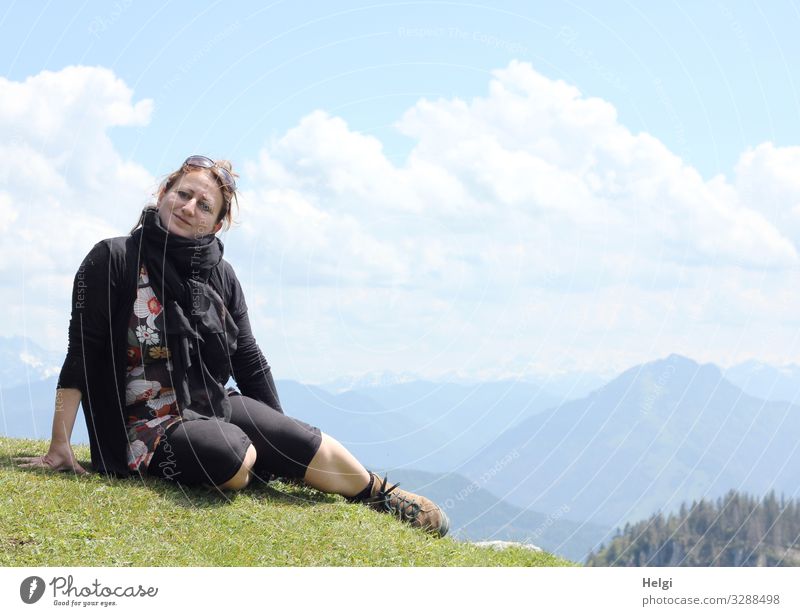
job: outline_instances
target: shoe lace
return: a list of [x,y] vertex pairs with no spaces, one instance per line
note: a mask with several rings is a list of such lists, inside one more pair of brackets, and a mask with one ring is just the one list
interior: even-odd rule
[[387,489],[388,477],[384,477],[381,486],[372,501],[377,503],[387,512],[397,516],[402,520],[415,520],[418,516],[421,510],[420,505],[415,501],[402,494],[393,491],[401,485],[398,482]]

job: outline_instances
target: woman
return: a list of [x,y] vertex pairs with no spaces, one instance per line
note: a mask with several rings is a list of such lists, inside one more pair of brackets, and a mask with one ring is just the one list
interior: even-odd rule
[[[232,266],[222,259],[223,245],[215,235],[231,218],[236,186],[230,163],[192,155],[161,184],[156,205],[146,208],[130,235],[100,241],[87,255],[76,274],[73,290],[68,352],[58,382],[51,442],[46,456],[19,459],[20,466],[86,472],[76,460],[70,442],[79,403],[83,405],[90,441],[93,470],[120,477],[145,473],[189,485],[212,485],[224,490],[242,490],[254,475],[267,482],[271,475],[300,479],[310,486],[392,514],[418,528],[443,537],[450,527],[446,514],[430,500],[392,486],[364,468],[338,441],[312,426],[283,414],[269,367],[252,334],[243,293]],[[232,374],[241,393],[223,388]]]

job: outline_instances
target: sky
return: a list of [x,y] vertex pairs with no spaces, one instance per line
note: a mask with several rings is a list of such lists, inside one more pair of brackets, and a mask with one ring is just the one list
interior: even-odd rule
[[800,100],[796,61],[800,54],[800,3],[787,2],[363,2],[117,2],[9,2],[0,7],[0,277],[5,307],[0,336],[24,335],[48,350],[64,352],[72,280],[84,255],[100,239],[126,234],[163,179],[191,153],[233,161],[241,189],[237,224],[220,236],[243,285],[256,336],[277,377],[312,383],[382,370],[428,378],[535,378],[579,370],[608,377],[632,365],[677,353],[725,367],[753,358],[777,365],[793,363],[798,349],[800,206]]

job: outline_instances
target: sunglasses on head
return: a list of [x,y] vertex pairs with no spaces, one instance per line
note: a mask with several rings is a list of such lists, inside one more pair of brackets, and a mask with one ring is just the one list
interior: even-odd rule
[[223,167],[217,165],[215,161],[205,156],[199,155],[192,155],[184,161],[183,166],[197,167],[207,169],[217,168],[225,186],[235,193],[236,190],[236,183],[231,173]]

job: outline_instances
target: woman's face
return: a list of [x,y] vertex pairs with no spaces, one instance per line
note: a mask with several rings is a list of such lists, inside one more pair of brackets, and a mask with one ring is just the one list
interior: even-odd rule
[[193,238],[217,232],[222,227],[222,222],[216,222],[223,204],[223,195],[217,183],[209,172],[202,170],[194,170],[185,174],[176,181],[170,189],[162,193],[158,201],[159,214],[162,224],[169,232],[182,237]]

